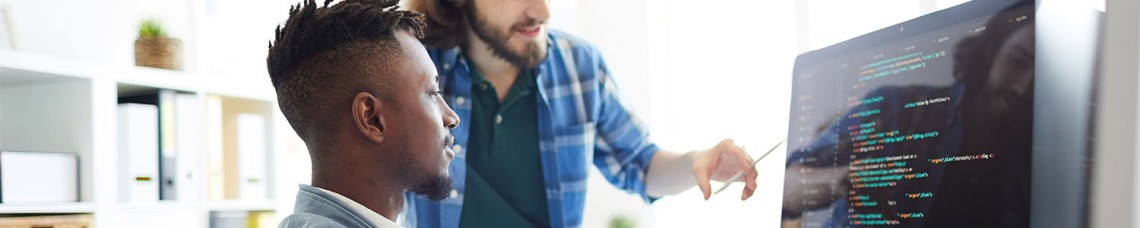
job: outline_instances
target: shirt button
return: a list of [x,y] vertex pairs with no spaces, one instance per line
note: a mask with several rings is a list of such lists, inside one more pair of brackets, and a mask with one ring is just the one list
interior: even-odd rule
[[502,115],[501,117],[501,113],[500,115],[496,115],[495,120],[496,124],[501,124],[503,120]]
[[449,69],[450,65],[448,63],[444,63],[443,65],[443,69],[445,70]]
[[459,153],[462,148],[460,145],[453,145],[452,149],[454,153]]
[[450,198],[457,198],[459,194],[457,190],[453,189],[452,189],[450,193]]
[[461,96],[457,97],[455,101],[457,105],[463,105],[465,102],[465,98]]
[[485,83],[481,83],[480,85],[479,83],[479,88],[482,90],[487,90],[488,88],[487,84]]

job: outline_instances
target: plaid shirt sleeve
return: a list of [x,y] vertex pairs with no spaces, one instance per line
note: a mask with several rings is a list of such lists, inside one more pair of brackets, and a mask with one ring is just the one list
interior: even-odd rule
[[645,126],[626,105],[606,64],[599,51],[582,41],[569,36],[563,44],[574,53],[574,59],[581,60],[576,64],[579,71],[592,74],[597,87],[596,100],[591,114],[595,116],[596,124],[595,128],[596,134],[592,162],[609,182],[615,186],[628,192],[638,194],[647,202],[656,201],[645,193],[645,179],[652,157],[660,149],[648,139],[648,130]]
[[629,192],[639,194],[647,202],[652,202],[657,199],[649,197],[645,191],[645,178],[652,158],[659,149],[656,144],[652,143],[648,138],[648,130],[644,125],[628,108],[619,97],[618,90],[605,65],[599,57],[599,71],[601,84],[601,104],[599,120],[597,125],[598,135],[595,146],[594,163],[610,183]]

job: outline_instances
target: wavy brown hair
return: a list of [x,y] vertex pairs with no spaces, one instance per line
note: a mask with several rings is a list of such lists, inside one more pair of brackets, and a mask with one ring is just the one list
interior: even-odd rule
[[406,5],[410,10],[418,12],[426,15],[426,26],[421,40],[426,46],[436,48],[450,48],[458,46],[466,41],[466,33],[470,27],[470,22],[466,21],[467,13],[471,12],[469,8],[471,7],[467,0],[409,0]]

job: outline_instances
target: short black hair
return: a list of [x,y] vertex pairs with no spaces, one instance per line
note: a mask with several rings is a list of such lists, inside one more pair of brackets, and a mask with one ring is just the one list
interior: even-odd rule
[[376,91],[384,85],[369,84],[377,80],[370,68],[385,71],[399,62],[402,55],[383,54],[399,50],[399,43],[395,35],[398,31],[406,31],[417,37],[422,37],[423,19],[420,13],[399,9],[397,0],[347,0],[330,6],[331,0],[326,0],[323,7],[318,7],[314,0],[307,0],[290,8],[289,17],[283,26],[277,27],[274,41],[268,45],[267,67],[282,113],[293,128],[311,149],[330,143],[332,127],[337,117],[343,117],[351,107],[351,98],[360,92],[371,92],[376,96],[384,98],[387,91]]

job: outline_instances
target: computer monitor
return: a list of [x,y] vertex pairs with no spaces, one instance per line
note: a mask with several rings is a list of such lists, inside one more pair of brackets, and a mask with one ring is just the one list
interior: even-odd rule
[[969,2],[798,56],[794,71],[784,188],[782,226],[791,227],[1077,227],[1085,224],[1091,100],[1098,18],[1095,11],[1033,1],[994,0]]

